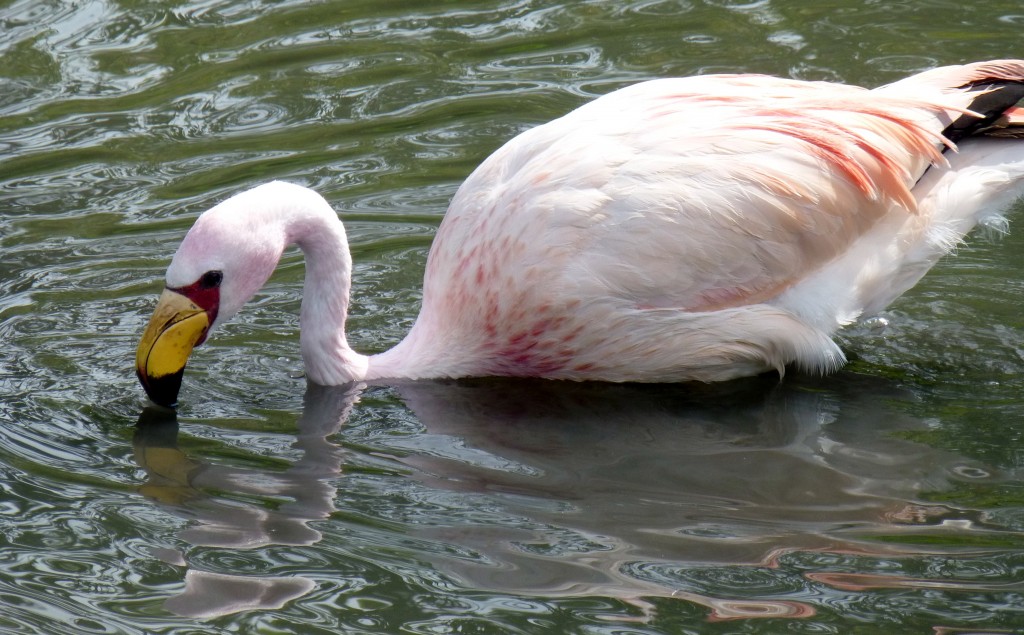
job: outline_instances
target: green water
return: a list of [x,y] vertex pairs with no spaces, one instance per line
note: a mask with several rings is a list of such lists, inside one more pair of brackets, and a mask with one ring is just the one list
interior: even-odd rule
[[1020,55],[1024,8],[1017,2],[564,2],[140,2],[0,1],[0,633],[935,633],[1024,632],[1024,311],[1024,233],[975,237],[875,322],[851,329],[840,339],[852,362],[837,376],[758,380],[722,387],[617,387],[485,381],[306,391],[296,327],[303,269],[298,253],[290,253],[264,293],[192,357],[176,419],[148,411],[132,372],[134,349],[176,245],[199,212],[242,188],[275,178],[301,182],[323,193],[346,222],[356,262],[351,342],[364,352],[382,351],[400,339],[416,314],[425,255],[448,200],[468,172],[507,138],[617,87],[646,78],[723,71],[753,71],[874,86],[933,65]]

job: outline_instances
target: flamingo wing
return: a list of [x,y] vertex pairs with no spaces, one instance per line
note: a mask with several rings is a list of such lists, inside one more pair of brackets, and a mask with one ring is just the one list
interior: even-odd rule
[[[908,116],[918,107],[940,112],[943,107],[899,98],[883,99],[863,89],[754,76],[713,77],[652,81],[624,89],[516,138],[484,163],[459,192],[436,242],[456,251],[433,253],[431,266],[444,280],[459,279],[459,264],[467,254],[513,257],[507,246],[487,242],[496,236],[518,246],[517,256],[563,273],[565,282],[585,286],[580,295],[622,297],[641,307],[670,307],[691,311],[707,311],[765,301],[843,251],[880,217],[896,209],[909,215],[916,206],[909,189],[931,161],[941,160],[939,136]],[[436,271],[448,255],[446,273]]]

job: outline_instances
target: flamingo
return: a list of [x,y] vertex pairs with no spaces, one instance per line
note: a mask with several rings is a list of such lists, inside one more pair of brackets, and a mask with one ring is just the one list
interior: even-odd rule
[[343,224],[325,198],[300,185],[273,181],[235,195],[202,214],[180,244],[166,272],[166,288],[137,348],[137,375],[150,398],[159,405],[175,405],[188,355],[265,284],[288,244],[304,251],[306,270],[300,318],[300,343],[308,381],[325,386],[375,380],[504,376],[618,382],[714,382],[794,367],[805,372],[831,372],[846,360],[831,336],[841,327],[878,312],[912,286],[978,222],[1002,222],[1001,212],[1024,191],[1024,60],[998,60],[931,69],[876,89],[746,74],[657,79],[622,88],[513,138],[482,163],[456,192],[434,239],[426,264],[421,311],[407,336],[391,350],[368,357],[351,349],[345,335],[353,265]]

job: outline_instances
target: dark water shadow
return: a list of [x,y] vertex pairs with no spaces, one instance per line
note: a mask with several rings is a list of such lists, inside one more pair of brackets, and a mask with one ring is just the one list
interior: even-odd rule
[[[536,527],[569,529],[591,547],[552,548],[552,531],[457,524],[423,530],[426,535],[484,554],[484,558],[447,561],[440,566],[472,587],[543,596],[577,595],[618,597],[645,606],[642,597],[679,597],[710,607],[712,619],[812,616],[814,607],[797,601],[738,600],[682,590],[668,572],[690,565],[777,567],[780,557],[799,551],[885,557],[919,557],[941,552],[953,532],[1004,534],[1003,528],[986,525],[983,512],[923,502],[921,494],[946,490],[957,474],[972,473],[996,481],[1001,475],[962,456],[905,439],[908,433],[929,428],[906,407],[917,396],[882,379],[846,373],[826,378],[762,378],[711,386],[640,386],[483,381],[399,385],[398,393],[430,433],[460,439],[460,444],[424,443],[429,451],[411,453],[402,459],[431,487],[483,493],[503,501],[505,512],[528,516]],[[839,572],[821,573],[816,581],[847,589],[862,582]],[[871,583],[880,586],[929,588],[927,581],[874,576]],[[506,463],[496,468],[474,459],[479,456],[501,457]]]
[[[927,427],[899,406],[915,396],[878,379],[844,373],[827,379],[758,379],[719,386],[640,386],[492,380],[405,383],[391,386],[426,429],[393,459],[408,467],[409,477],[432,489],[484,495],[507,513],[530,519],[513,527],[461,518],[405,529],[420,538],[451,544],[478,554],[476,558],[435,558],[432,564],[471,588],[535,596],[610,596],[650,609],[648,598],[675,597],[710,607],[712,620],[814,615],[813,606],[801,601],[719,597],[691,591],[644,571],[696,564],[773,567],[783,554],[806,551],[896,556],[931,553],[927,533],[947,531],[950,521],[961,530],[988,532],[980,512],[922,503],[919,494],[948,487],[950,475],[966,467],[984,472],[965,458],[901,438],[901,433]],[[179,535],[192,544],[236,548],[275,544],[311,545],[321,538],[311,522],[329,517],[346,455],[330,438],[342,426],[363,388],[309,388],[295,443],[302,456],[284,470],[259,472],[201,462],[177,450],[174,414],[143,415],[136,437],[136,456],[149,477],[141,492],[195,522]],[[253,578],[205,573],[189,568],[184,592],[167,601],[167,609],[185,616],[208,617],[257,608],[273,608],[312,590],[313,582],[300,578]],[[211,497],[209,491],[271,495],[292,501],[273,510],[239,503],[242,497]],[[551,546],[554,531],[587,538],[588,548]],[[904,532],[918,538],[903,545],[870,540],[872,533]],[[840,589],[859,581],[821,571],[818,580]],[[912,586],[912,581],[893,579],[893,586]]]

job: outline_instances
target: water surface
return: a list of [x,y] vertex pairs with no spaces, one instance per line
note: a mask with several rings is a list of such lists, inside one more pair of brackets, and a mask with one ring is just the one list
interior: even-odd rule
[[751,380],[725,386],[602,386],[500,381],[438,382],[348,389],[308,389],[301,375],[297,325],[303,270],[300,254],[290,252],[264,293],[192,357],[177,414],[148,410],[132,375],[133,351],[176,245],[199,212],[242,188],[277,177],[315,187],[333,204],[347,225],[356,262],[351,341],[362,352],[384,351],[407,331],[417,311],[425,254],[448,201],[466,174],[505,140],[612,89],[642,79],[699,73],[749,71],[875,86],[935,65],[1019,55],[1023,9],[1017,3],[705,2],[450,2],[422,8],[399,2],[0,2],[0,607],[0,633],[303,633],[709,633],[762,632],[908,633],[1009,632],[1022,629],[1024,542],[1024,403],[1023,233],[977,235],[874,323],[855,327],[840,338],[852,362],[834,377]]

